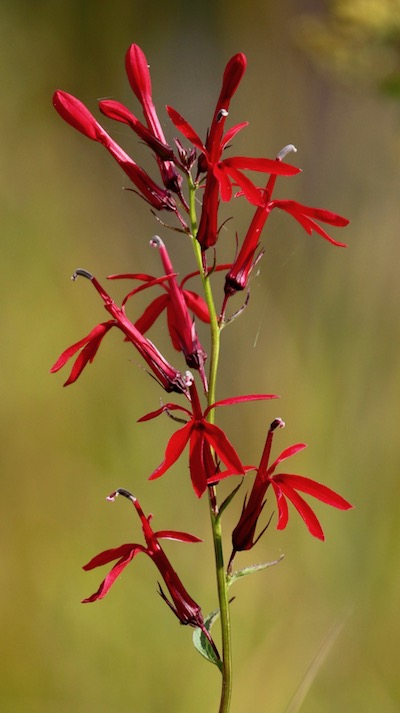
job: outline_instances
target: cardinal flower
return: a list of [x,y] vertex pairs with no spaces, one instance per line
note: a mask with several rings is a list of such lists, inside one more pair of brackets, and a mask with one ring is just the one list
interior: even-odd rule
[[[165,138],[152,98],[152,88],[148,62],[144,53],[138,45],[132,44],[129,48],[126,54],[125,63],[127,74],[132,89],[142,106],[144,115],[148,128],[156,139],[165,146],[166,142]],[[158,162],[164,185],[168,188],[180,194],[181,177],[176,172],[173,161],[166,159],[162,160],[160,154],[156,152]]]
[[188,533],[171,530],[163,530],[154,532],[150,524],[152,516],[145,516],[137,499],[128,491],[124,489],[118,489],[106,499],[113,501],[118,495],[122,495],[132,502],[139,516],[146,545],[131,543],[101,552],[82,568],[87,571],[111,562],[118,560],[94,594],[82,601],[88,603],[102,599],[108,592],[116,580],[138,553],[144,553],[153,561],[160,573],[171,597],[171,602],[164,593],[160,585],[159,592],[161,596],[182,624],[200,628],[210,642],[218,659],[219,655],[211,636],[205,626],[201,608],[189,595],[158,541],[166,539],[190,543],[202,542],[199,538]]
[[114,141],[80,100],[66,92],[58,90],[53,97],[53,105],[62,118],[73,127],[89,138],[102,144],[114,158],[138,190],[140,195],[156,210],[167,210],[176,212],[177,208],[174,199],[166,189],[159,187],[145,171],[133,161],[123,149]]
[[149,275],[128,273],[117,275],[111,275],[108,279],[120,279],[124,278],[141,280],[144,284],[130,293],[128,298],[149,285],[159,284],[164,290],[163,294],[152,301],[147,307],[141,317],[136,320],[135,326],[143,335],[147,332],[162,312],[166,309],[169,334],[174,348],[183,353],[188,367],[199,370],[205,389],[207,384],[204,369],[206,354],[201,345],[197,334],[194,320],[189,310],[193,311],[198,318],[207,323],[210,321],[208,309],[204,299],[194,292],[184,289],[183,285],[191,275],[187,276],[179,285],[166,247],[159,236],[154,236],[150,242],[152,246],[158,248],[166,277],[162,282]]
[[199,161],[199,172],[207,171],[207,176],[204,191],[202,211],[197,235],[197,239],[204,250],[216,243],[218,235],[218,216],[219,194],[224,202],[232,198],[232,184],[239,186],[248,200],[255,205],[261,205],[263,201],[259,190],[241,171],[250,170],[289,176],[298,173],[300,169],[290,165],[263,158],[237,157],[221,159],[223,150],[240,130],[247,125],[247,121],[234,126],[223,135],[224,127],[231,100],[245,71],[246,59],[244,54],[238,53],[228,62],[224,74],[222,87],[206,142],[202,142],[197,133],[183,117],[171,107],[167,106],[168,113],[173,123],[190,142],[202,152]]
[[[305,443],[299,443],[286,448],[273,463],[269,464],[272,443],[275,430],[285,425],[281,418],[277,418],[272,423],[268,431],[267,437],[259,467],[249,466],[244,470],[256,470],[256,476],[249,496],[245,498],[241,515],[238,523],[232,533],[233,550],[230,563],[237,551],[252,549],[265,530],[266,526],[255,538],[255,533],[258,521],[266,501],[264,496],[271,485],[276,498],[278,509],[278,518],[277,529],[282,530],[286,528],[288,521],[289,513],[287,501],[292,503],[304,521],[310,533],[315,537],[321,540],[325,539],[320,522],[312,509],[298,491],[305,493],[327,504],[342,510],[353,508],[351,504],[341,496],[326,486],[304,476],[286,473],[276,472],[280,463],[307,447]],[[209,482],[213,483],[233,473],[226,472],[213,477]]]
[[[230,270],[226,276],[225,287],[226,298],[246,287],[250,273],[258,259],[256,255],[262,231],[269,215],[274,208],[279,208],[291,214],[310,236],[314,231],[335,246],[346,247],[344,243],[335,240],[321,227],[317,221],[337,227],[345,227],[350,222],[346,218],[327,210],[306,206],[296,201],[286,200],[272,200],[272,194],[278,174],[271,174],[263,193],[263,203],[257,207],[250,225],[241,247]],[[289,151],[296,151],[294,145],[290,144],[283,148],[276,158],[278,164]]]
[[122,309],[117,306],[93,275],[79,268],[74,274],[73,279],[80,275],[90,279],[95,288],[102,298],[104,302],[105,309],[112,315],[113,319],[99,324],[85,337],[74,344],[64,351],[51,369],[51,373],[58,371],[78,352],[80,352],[74,364],[69,377],[64,386],[68,385],[76,381],[88,363],[92,362],[105,335],[111,328],[116,327],[124,333],[126,340],[131,342],[137,349],[151,369],[156,379],[167,392],[187,393],[186,377],[168,363],[152,342],[142,335],[126,316],[123,303]]
[[238,454],[222,429],[206,420],[211,410],[216,407],[249,401],[278,398],[274,395],[259,394],[235,397],[215,402],[202,411],[196,386],[193,381],[189,385],[189,389],[192,411],[177,404],[169,403],[139,419],[140,422],[152,419],[164,412],[170,413],[179,410],[188,416],[188,422],[172,436],[166,448],[164,460],[150,476],[151,480],[160,477],[176,462],[189,442],[190,446],[189,459],[189,467],[193,488],[197,496],[201,497],[207,486],[207,482],[219,471],[211,450],[214,450],[216,455],[225,465],[228,469],[236,473],[244,474],[244,469]]

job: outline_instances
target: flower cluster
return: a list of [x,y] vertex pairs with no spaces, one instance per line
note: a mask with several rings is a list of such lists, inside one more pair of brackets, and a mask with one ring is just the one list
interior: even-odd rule
[[[240,517],[232,533],[232,553],[227,570],[230,575],[234,554],[254,547],[270,522],[257,534],[258,521],[265,507],[267,490],[271,487],[276,499],[279,531],[288,525],[288,500],[302,517],[310,533],[318,539],[324,539],[323,530],[315,513],[299,492],[342,510],[352,507],[345,499],[326,486],[300,475],[278,472],[278,465],[306,447],[302,442],[287,448],[270,464],[271,447],[275,430],[285,425],[281,419],[275,419],[270,426],[259,466],[244,466],[236,448],[222,428],[214,424],[216,408],[242,403],[277,398],[274,394],[251,394],[216,400],[216,379],[221,331],[227,323],[226,310],[228,301],[235,293],[248,288],[252,269],[262,256],[262,233],[269,215],[275,207],[292,215],[308,234],[316,233],[332,245],[343,247],[321,224],[339,228],[347,225],[348,220],[328,210],[307,206],[293,200],[273,199],[273,193],[278,177],[295,177],[301,170],[283,160],[296,148],[290,143],[272,158],[226,155],[234,138],[248,123],[243,121],[225,130],[231,102],[246,70],[246,57],[241,53],[234,55],[227,64],[212,119],[204,140],[179,112],[168,106],[167,111],[174,131],[178,130],[188,147],[175,137],[173,145],[167,141],[153,101],[151,81],[147,59],[138,45],[131,45],[126,56],[126,69],[130,85],[141,107],[143,122],[129,109],[115,100],[99,101],[99,109],[105,117],[127,125],[154,154],[158,173],[154,179],[115,141],[80,100],[64,91],[56,91],[53,105],[64,120],[87,137],[103,145],[112,156],[133,185],[133,190],[142,197],[156,214],[166,210],[176,224],[168,226],[192,242],[197,269],[179,280],[163,239],[156,235],[150,245],[159,251],[162,268],[159,276],[135,272],[108,276],[110,280],[123,279],[136,282],[119,307],[92,273],[80,268],[72,275],[88,278],[98,293],[110,318],[98,324],[84,337],[65,350],[50,370],[55,373],[74,357],[74,362],[65,386],[74,383],[96,355],[104,336],[115,327],[140,354],[150,373],[167,393],[174,392],[184,399],[183,404],[167,403],[138,420],[144,422],[165,414],[182,424],[169,439],[163,460],[150,476],[150,481],[160,477],[176,463],[188,446],[188,467],[192,486],[197,498],[208,492],[214,526],[213,534],[218,563],[220,515],[237,493],[237,487],[221,507],[218,503],[217,484],[229,476],[238,475],[247,482],[247,472],[254,470],[256,475],[249,493],[245,496]],[[85,566],[86,570],[118,560],[97,591],[84,602],[102,599],[126,566],[140,552],[148,555],[156,565],[163,578],[171,599],[160,588],[160,592],[180,621],[200,629],[219,658],[199,606],[187,593],[159,543],[162,538],[198,543],[198,537],[171,530],[154,532],[136,499],[127,490],[119,489],[110,499],[120,494],[130,499],[140,518],[146,545],[128,544],[101,553]],[[250,205],[252,214],[248,229],[229,264],[218,264],[217,252],[220,233],[219,214],[220,202],[233,202],[242,195]],[[146,334],[164,313],[166,317],[171,344],[182,359],[179,369],[172,365]],[[127,304],[132,305],[135,294],[155,288],[161,291],[133,321],[127,315]],[[226,274],[217,309],[212,287],[214,274],[217,270]],[[208,357],[198,335],[199,323],[210,330],[211,344]],[[193,278],[201,282],[203,294],[187,289],[187,282]],[[248,176],[249,171],[264,175],[261,186]],[[196,215],[196,201],[201,204],[200,216]],[[220,602],[222,597],[223,584],[219,581]]]

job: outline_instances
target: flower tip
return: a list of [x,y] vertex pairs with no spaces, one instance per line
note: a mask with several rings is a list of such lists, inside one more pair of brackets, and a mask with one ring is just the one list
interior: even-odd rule
[[187,388],[188,388],[193,384],[194,380],[193,374],[189,371],[186,371],[184,375],[184,383]]
[[154,235],[150,241],[150,245],[153,247],[157,248],[164,247],[164,244],[162,240],[158,235]]
[[78,268],[77,268],[71,277],[71,281],[76,281],[79,275],[86,278],[92,281],[94,277],[90,272],[84,269]]
[[229,113],[226,109],[222,108],[218,113],[217,116],[216,121],[219,122],[224,118],[226,118],[229,114]]
[[270,431],[273,431],[278,428],[284,428],[286,424],[285,425],[285,421],[279,417],[278,417],[274,419],[270,426]]
[[288,153],[293,152],[297,152],[297,148],[292,144],[288,144],[279,151],[276,158],[277,160],[281,161],[285,158]]

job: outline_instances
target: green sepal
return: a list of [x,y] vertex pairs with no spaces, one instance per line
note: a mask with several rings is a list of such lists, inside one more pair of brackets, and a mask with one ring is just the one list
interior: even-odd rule
[[[205,634],[199,627],[196,627],[193,633],[193,645],[202,656],[218,667],[222,673],[222,661],[217,656]],[[213,624],[218,618],[221,610],[217,609],[206,616],[203,624],[209,633]]]
[[254,573],[270,567],[275,565],[282,561],[284,555],[282,554],[278,559],[268,562],[261,563],[252,565],[233,572],[227,576],[227,582],[229,587],[237,580],[241,578]]
[[237,486],[236,486],[232,492],[228,495],[219,508],[219,515],[223,514],[222,513],[228,506],[235,496],[239,490],[243,482],[243,477],[241,481]]

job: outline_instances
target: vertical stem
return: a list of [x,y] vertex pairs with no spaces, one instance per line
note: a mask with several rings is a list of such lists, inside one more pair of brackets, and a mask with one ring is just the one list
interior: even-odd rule
[[[232,690],[232,667],[231,634],[230,612],[228,594],[228,586],[225,568],[223,552],[221,519],[218,509],[215,486],[208,487],[211,523],[214,547],[221,628],[222,644],[222,686],[219,713],[229,713]],[[195,207],[195,193],[196,187],[190,175],[189,178],[189,210],[191,225],[192,244],[201,275],[206,303],[208,307],[210,319],[211,343],[209,382],[207,396],[208,406],[216,401],[216,384],[220,350],[220,332],[211,285],[210,278],[204,271],[201,248],[196,238],[197,230],[197,221]],[[215,416],[215,409],[211,409],[208,416],[209,421],[213,424]]]

